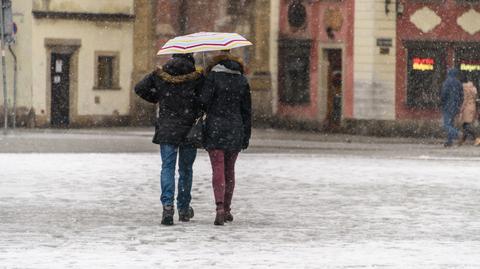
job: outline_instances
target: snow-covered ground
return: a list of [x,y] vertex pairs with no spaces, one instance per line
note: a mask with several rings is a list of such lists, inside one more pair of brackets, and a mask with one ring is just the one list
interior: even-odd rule
[[397,158],[341,155],[337,154],[240,154],[237,166],[237,185],[233,204],[234,222],[223,227],[213,226],[214,206],[210,180],[210,166],[207,155],[200,153],[194,167],[193,205],[197,216],[189,223],[177,223],[172,227],[160,226],[161,209],[159,203],[159,155],[152,153],[108,154],[53,154],[0,154],[0,269],[23,268],[280,268],[400,268],[404,269],[427,268],[480,268],[480,158],[439,158],[426,156]]

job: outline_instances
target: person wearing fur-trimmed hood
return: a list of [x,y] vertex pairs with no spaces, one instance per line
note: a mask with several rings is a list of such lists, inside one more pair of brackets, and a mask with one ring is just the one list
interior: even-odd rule
[[193,210],[190,204],[193,172],[192,167],[196,157],[197,151],[195,147],[185,143],[185,138],[199,114],[198,93],[202,86],[204,78],[201,70],[196,70],[193,55],[189,54],[174,54],[169,61],[146,76],[135,86],[135,93],[143,99],[149,102],[158,104],[158,112],[153,143],[160,144],[160,150],[162,162],[161,173],[161,201],[163,206],[162,225],[173,225],[175,184],[175,168],[178,154],[179,171],[177,205],[180,221],[189,221],[193,214]]
[[235,162],[240,151],[248,147],[251,134],[251,95],[248,81],[244,74],[244,67],[242,61],[238,58],[233,56],[228,52],[224,51],[219,55],[213,58],[211,63],[207,69],[207,73],[204,85],[200,94],[200,102],[206,114],[206,122],[204,148],[208,151],[212,167],[212,182],[216,206],[216,214],[214,225],[223,225],[225,221],[232,221],[231,204],[235,183]]

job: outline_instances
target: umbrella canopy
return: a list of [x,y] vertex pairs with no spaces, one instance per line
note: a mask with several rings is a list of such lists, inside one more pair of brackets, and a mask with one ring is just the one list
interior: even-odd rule
[[200,32],[188,35],[176,37],[168,41],[159,51],[156,55],[173,54],[179,54],[200,52],[224,50],[227,50],[240,47],[252,45],[252,43],[240,35],[235,33]]

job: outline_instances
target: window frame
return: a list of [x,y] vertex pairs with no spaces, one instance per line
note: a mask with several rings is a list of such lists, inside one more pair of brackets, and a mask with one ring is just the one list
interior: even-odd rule
[[[310,58],[313,45],[313,41],[309,39],[281,38],[279,41],[279,61],[280,65],[279,70],[279,100],[283,105],[294,106],[306,106],[310,105],[312,101],[310,85],[310,70],[312,62]],[[292,48],[300,48],[299,52],[303,51],[307,53],[303,56],[302,54],[305,65],[301,66],[306,70],[301,70],[300,74],[303,75],[303,79],[289,79],[289,72],[294,71],[298,71],[298,68],[293,68],[292,58],[300,59],[297,55],[296,58]],[[302,83],[289,87],[288,84],[293,81],[294,82],[302,81]]]
[[[405,105],[410,109],[431,110],[431,109],[435,110],[440,108],[439,90],[446,77],[447,48],[444,44],[425,42],[418,42],[420,43],[410,44],[406,46],[406,86]],[[415,88],[412,83],[414,79],[411,75],[418,71],[413,70],[413,59],[415,55],[422,58],[426,57],[430,57],[434,59],[434,70],[432,74],[432,81],[431,86],[428,90],[424,90],[422,93],[412,94]],[[423,95],[430,96],[436,98],[428,103],[428,99],[417,100],[416,97]],[[438,81],[433,81],[436,76]],[[418,53],[419,50],[423,53]],[[429,52],[424,52],[429,50]]]
[[[94,66],[94,85],[93,90],[121,90],[120,83],[120,52],[116,51],[95,51]],[[112,68],[112,87],[105,87],[99,84],[99,57],[113,57]]]

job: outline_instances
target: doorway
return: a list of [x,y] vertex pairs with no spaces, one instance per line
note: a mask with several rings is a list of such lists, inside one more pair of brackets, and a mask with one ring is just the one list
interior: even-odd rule
[[55,53],[51,53],[51,63],[50,68],[51,78],[51,125],[54,127],[67,127],[70,122],[70,64],[71,54]]
[[327,63],[326,78],[327,76],[327,108],[326,127],[330,129],[339,127],[341,123],[342,115],[342,87],[343,83],[342,64],[342,49],[325,49],[323,54]]

